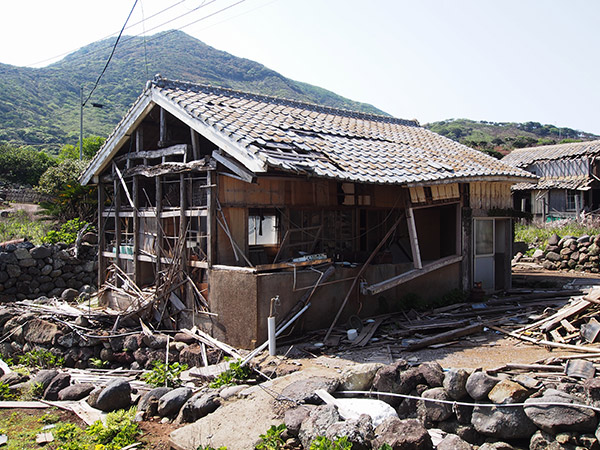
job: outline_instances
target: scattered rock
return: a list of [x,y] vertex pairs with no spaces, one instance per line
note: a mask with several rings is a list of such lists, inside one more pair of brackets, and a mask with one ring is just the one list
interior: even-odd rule
[[[422,404],[426,419],[434,422],[438,422],[446,420],[453,415],[451,404],[428,401],[422,401]],[[424,391],[421,395],[422,398],[446,401],[452,400],[448,395],[444,388],[437,387]]]
[[324,436],[328,428],[335,423],[340,421],[341,418],[336,408],[332,405],[324,405],[316,407],[312,410],[307,418],[302,422],[298,436],[304,448],[309,448],[312,441],[318,436]]
[[483,371],[475,371],[468,377],[465,388],[469,396],[475,400],[479,401],[480,400],[486,399],[489,393],[492,389],[501,379],[490,375]]
[[199,393],[188,399],[180,410],[175,422],[179,424],[184,423],[191,423],[215,411],[221,405],[218,395],[214,392],[210,392],[206,393]]
[[329,393],[335,392],[339,383],[336,379],[321,377],[314,377],[312,378],[299,380],[290,384],[283,389],[280,396],[299,403],[304,403],[319,404],[323,401],[315,394],[315,390],[323,389]]
[[298,436],[302,422],[308,417],[310,413],[313,409],[317,408],[317,406],[309,404],[305,404],[307,405],[302,405],[292,408],[286,410],[284,416],[284,422],[289,433],[293,436]]
[[376,373],[380,370],[383,365],[379,363],[370,363],[368,364],[363,364],[351,367],[345,370],[340,378],[339,390],[360,391],[369,390],[373,383]]
[[159,416],[163,417],[168,416],[172,416],[179,412],[179,411],[184,404],[191,396],[193,392],[190,388],[185,387],[181,387],[172,390],[159,398],[157,412]]
[[520,403],[530,396],[530,391],[518,383],[507,379],[501,381],[495,385],[489,393],[488,398],[493,402],[497,404],[514,403]]
[[478,406],[474,408],[472,416],[472,423],[478,432],[485,435],[500,439],[517,439],[528,438],[535,432],[537,428],[524,412],[522,407],[482,407]]
[[367,415],[362,415],[357,419],[353,419],[334,423],[329,427],[324,435],[332,441],[339,436],[346,436],[348,440],[352,445],[352,450],[371,450],[371,441],[375,438],[371,418]]
[[472,445],[462,439],[458,436],[454,434],[448,434],[436,447],[437,450],[472,450]]
[[443,386],[449,396],[453,399],[458,400],[462,400],[467,396],[466,383],[469,377],[469,373],[463,369],[451,369],[446,372],[443,383]]
[[146,416],[153,416],[157,415],[158,401],[160,398],[171,390],[171,388],[165,387],[159,387],[153,389],[149,391],[140,398],[139,402],[137,407],[138,411],[144,412]]
[[568,431],[591,432],[595,431],[597,426],[597,419],[594,411],[587,408],[580,408],[569,406],[551,405],[544,405],[534,406],[535,403],[561,403],[576,404],[581,402],[574,397],[566,393],[553,389],[549,389],[544,392],[543,396],[526,400],[525,412],[528,418],[538,427],[544,431],[554,434],[561,431]]
[[98,391],[93,391],[88,398],[88,402],[91,406],[106,412],[129,408],[131,405],[131,387],[128,381],[119,379],[111,382],[104,388]]
[[376,428],[375,433],[376,437],[373,441],[373,448],[378,448],[384,444],[390,445],[393,450],[430,450],[434,448],[430,437],[427,431],[419,421],[415,419],[405,419],[389,418]]
[[69,386],[71,378],[68,373],[59,373],[53,378],[44,392],[43,397],[46,400],[54,401],[59,399],[58,395],[60,391]]
[[66,387],[58,392],[58,400],[64,401],[71,400],[80,400],[84,398],[90,394],[94,389],[95,385],[88,383],[77,383]]

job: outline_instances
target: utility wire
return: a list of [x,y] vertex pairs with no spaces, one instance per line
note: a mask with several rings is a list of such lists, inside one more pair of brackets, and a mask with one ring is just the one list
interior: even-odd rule
[[98,85],[100,80],[106,71],[115,52],[120,39],[123,32],[137,4],[138,0],[135,0],[132,8],[115,42],[110,55],[102,71],[98,77],[93,87],[85,101],[82,103],[82,107],[86,105]]
[[[126,27],[125,29],[129,29],[143,23],[143,22],[153,18],[159,15],[164,13],[174,7],[188,0],[181,0],[172,5],[142,20],[132,24]],[[57,59],[58,58],[68,55],[80,49],[80,47],[74,49],[54,56],[34,63],[28,64],[25,66],[33,66]],[[104,40],[117,35],[117,32],[114,32],[101,38],[96,40],[96,42]]]

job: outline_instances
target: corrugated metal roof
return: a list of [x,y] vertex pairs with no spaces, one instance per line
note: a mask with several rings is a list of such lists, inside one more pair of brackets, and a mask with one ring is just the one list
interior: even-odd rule
[[574,158],[579,156],[600,155],[600,140],[594,141],[590,141],[571,143],[531,147],[514,150],[503,158],[502,161],[514,167],[524,168],[537,161],[553,160],[567,158]]
[[518,183],[512,186],[512,190],[528,190],[532,189],[539,190],[560,189],[575,190],[585,190],[590,187],[594,180],[587,176],[567,176],[565,177],[546,177],[542,178],[536,183],[524,182]]
[[[267,167],[308,175],[365,183],[406,184],[437,183],[488,178],[499,180],[516,181],[535,178],[530,173],[510,166],[494,158],[425,129],[416,122],[385,116],[367,114],[221,88],[156,78],[149,86],[145,95],[164,99],[192,121],[196,120],[226,138],[233,146],[238,158],[248,154],[248,161],[260,161]],[[91,162],[89,172],[81,178],[88,181],[104,164],[100,160]],[[111,149],[98,152],[97,158],[110,158]]]

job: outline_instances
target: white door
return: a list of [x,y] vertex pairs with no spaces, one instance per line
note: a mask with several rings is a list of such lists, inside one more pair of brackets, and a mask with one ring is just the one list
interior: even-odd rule
[[495,220],[492,218],[478,218],[474,220],[474,274],[473,283],[482,283],[482,288],[486,291],[492,291],[495,287],[495,262],[494,258],[495,252]]

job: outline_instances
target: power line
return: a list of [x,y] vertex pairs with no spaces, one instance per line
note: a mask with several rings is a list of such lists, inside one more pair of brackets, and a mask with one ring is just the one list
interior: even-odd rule
[[[159,15],[164,13],[174,7],[188,0],[181,0],[172,5],[142,20],[132,24],[126,27],[125,29],[129,29],[134,27],[142,23]],[[68,51],[54,56],[34,63],[28,64],[25,66],[34,66],[66,56],[80,49],[80,47]],[[117,32],[114,32],[101,38],[96,40],[96,42],[104,40],[117,35]]]
[[82,107],[86,105],[90,98],[93,93],[97,87],[100,80],[106,71],[115,52],[120,39],[128,21],[132,14],[137,4],[138,0],[135,0],[132,8],[117,38],[110,55],[102,71],[96,81],[86,100],[82,103]]

